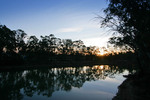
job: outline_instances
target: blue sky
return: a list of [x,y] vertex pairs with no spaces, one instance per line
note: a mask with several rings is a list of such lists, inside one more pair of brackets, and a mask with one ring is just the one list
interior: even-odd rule
[[102,10],[107,7],[108,3],[107,0],[0,0],[0,24],[6,25],[8,27],[13,30],[20,29],[24,30],[28,35],[35,35],[39,38],[42,35],[46,35],[53,34],[57,37],[63,39],[69,39],[76,40],[80,39],[84,41],[84,43],[88,46],[92,45],[101,46],[106,46],[106,42],[107,42],[110,35],[106,29],[104,29],[100,28],[99,20],[95,19],[96,15],[94,14],[98,14],[103,16],[103,14]]

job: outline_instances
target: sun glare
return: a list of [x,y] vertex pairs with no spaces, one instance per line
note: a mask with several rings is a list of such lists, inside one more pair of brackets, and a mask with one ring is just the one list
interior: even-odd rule
[[104,56],[106,54],[104,52],[100,52],[96,54],[99,56]]
[[104,54],[104,52],[100,52],[100,55],[103,56]]
[[105,53],[103,49],[100,49],[98,54],[96,55],[103,56],[105,55]]
[[102,65],[101,64],[100,69],[103,69],[105,67]]

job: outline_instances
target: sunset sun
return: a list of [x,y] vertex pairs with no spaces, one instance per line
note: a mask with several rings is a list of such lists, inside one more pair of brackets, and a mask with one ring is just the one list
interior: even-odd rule
[[100,52],[100,55],[103,56],[104,54],[104,52]]
[[102,49],[100,49],[97,55],[99,56],[103,56],[107,53]]

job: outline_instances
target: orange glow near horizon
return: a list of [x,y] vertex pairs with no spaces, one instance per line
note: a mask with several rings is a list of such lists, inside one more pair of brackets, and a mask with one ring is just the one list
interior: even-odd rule
[[108,52],[104,52],[104,50],[103,49],[99,49],[99,52],[96,54],[99,56],[103,56]]
[[103,56],[104,54],[104,52],[100,52],[100,55]]
[[[98,56],[108,56],[110,54],[115,55],[116,54],[130,52],[127,50],[116,49],[112,50],[107,48],[101,47],[103,48],[96,49],[98,50],[96,54]],[[132,51],[131,49],[130,51],[134,53],[133,49]]]
[[106,55],[102,52],[98,53],[97,52],[97,56],[102,56]]

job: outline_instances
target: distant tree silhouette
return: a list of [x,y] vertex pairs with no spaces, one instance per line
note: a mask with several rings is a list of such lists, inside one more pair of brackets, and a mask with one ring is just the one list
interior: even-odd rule
[[23,53],[27,52],[26,51],[26,45],[24,39],[25,39],[27,35],[23,30],[19,29],[15,31],[14,30],[16,42],[16,46],[15,46],[18,51],[18,52]]
[[73,45],[73,41],[70,39],[64,39],[62,40],[63,46],[63,54],[71,54],[73,50],[72,45]]
[[35,36],[31,36],[28,38],[27,45],[27,51],[29,51],[33,52],[38,51],[39,47],[39,39]]
[[52,34],[48,35],[50,36],[41,36],[41,39],[39,43],[40,44],[40,48],[44,51],[47,51],[52,53],[54,50],[55,44],[56,40],[55,42],[56,39],[54,35]]
[[111,43],[121,47],[125,46],[130,47],[138,54],[139,61],[142,67],[141,70],[143,70],[147,71],[147,69],[150,69],[150,62],[149,64],[150,58],[150,38],[149,40],[150,34],[150,1],[148,0],[109,0],[109,2],[110,2],[108,6],[104,11],[106,15],[104,19],[103,17],[102,24],[100,24],[104,27],[108,27],[114,30],[115,32],[121,34],[118,36],[110,38],[109,44],[110,43]]
[[0,55],[2,53],[4,48],[6,48],[8,52],[9,51],[13,51],[15,47],[15,43],[16,41],[15,36],[15,32],[12,31],[4,25],[0,25]]
[[77,41],[73,41],[73,45],[75,50],[76,50],[76,53],[81,53],[82,52],[82,48],[84,44],[82,40],[75,40]]

